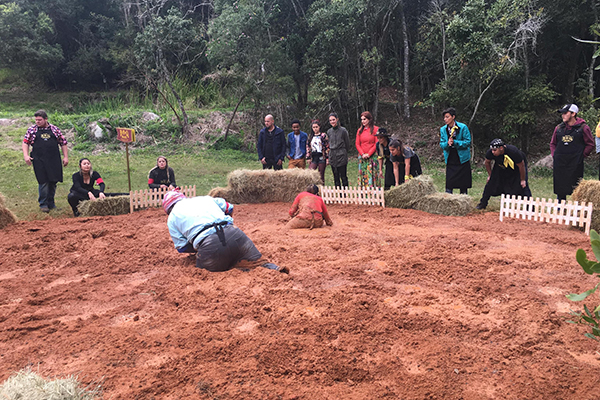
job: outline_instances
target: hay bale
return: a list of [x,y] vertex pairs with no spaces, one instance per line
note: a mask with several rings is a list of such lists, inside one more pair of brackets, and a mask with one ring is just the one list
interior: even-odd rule
[[407,209],[412,208],[417,201],[428,195],[435,193],[436,189],[430,176],[424,175],[419,176],[391,189],[384,194],[386,207],[401,208]]
[[93,385],[83,386],[78,380],[76,376],[69,376],[59,379],[48,380],[33,372],[29,366],[8,378],[5,382],[0,385],[0,398],[5,399],[12,399],[43,400],[52,399],[75,400],[87,400],[100,399],[102,395],[102,390],[101,385]]
[[18,221],[16,217],[11,211],[6,208],[2,206],[0,206],[0,229],[2,229],[9,225],[14,223]]
[[600,181],[592,180],[581,180],[579,184],[574,191],[572,195],[572,200],[577,201],[580,203],[586,202],[584,203],[593,202],[593,209],[591,221],[591,229],[598,231],[600,231]]
[[474,210],[474,206],[472,198],[470,196],[466,195],[443,193],[435,193],[423,197],[414,203],[413,208],[433,214],[437,214],[451,216],[465,216]]
[[78,209],[79,213],[83,216],[89,217],[94,216],[98,216],[115,215],[126,214],[130,212],[130,196],[116,196],[114,197],[107,197],[104,199],[100,199],[92,201],[83,201],[79,204]]
[[231,192],[229,188],[219,187],[218,187],[211,189],[207,196],[222,198],[231,203],[236,203],[232,200],[231,196]]
[[298,194],[306,189],[308,185],[314,184],[318,185],[321,183],[319,174],[316,170],[300,169],[295,168],[277,171],[269,170],[236,170],[231,172],[228,176],[228,185],[225,199],[232,203],[259,203],[282,202],[292,202]]
[[6,199],[0,192],[0,208],[5,207],[6,207]]

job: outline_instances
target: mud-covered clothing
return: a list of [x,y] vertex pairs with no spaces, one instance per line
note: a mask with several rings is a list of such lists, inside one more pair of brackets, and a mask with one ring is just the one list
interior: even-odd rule
[[[338,125],[338,126],[330,128],[327,132],[327,136],[329,141],[329,164],[333,167],[337,167],[346,166],[348,163],[348,154],[350,147],[349,135],[346,129]],[[347,177],[346,179],[346,187],[347,185]]]
[[594,147],[594,140],[589,127],[582,118],[576,118],[575,124],[571,126],[564,123],[559,124],[555,129],[550,143],[551,153],[553,157],[553,168],[554,192],[560,198],[564,198],[568,195],[572,194],[573,190],[577,185],[579,180],[583,178],[584,168],[584,158],[590,155]]
[[307,228],[314,227],[321,227],[324,220],[328,226],[333,224],[326,207],[321,197],[308,192],[301,192],[295,199],[289,211],[289,215],[294,218],[287,224],[289,228],[305,227],[301,223],[300,226],[296,226],[298,221],[297,220],[309,221]]
[[[401,184],[405,182],[405,177],[406,173],[405,166],[405,160],[410,159],[410,174],[413,178],[422,174],[422,169],[419,157],[409,146],[402,146],[402,156],[397,156],[391,155],[389,160],[393,163],[399,163],[399,183]],[[393,176],[393,170],[392,173]],[[395,185],[395,179],[394,182]]]
[[378,142],[376,149],[377,159],[382,160],[382,164],[385,169],[384,178],[384,189],[386,190],[390,189],[390,187],[395,185],[395,179],[394,175],[393,164],[391,160],[391,156],[389,148],[389,141],[387,145],[384,145]]
[[249,239],[245,233],[238,228],[232,225],[225,225],[223,226],[217,226],[217,233],[209,235],[199,243],[196,258],[196,267],[205,269],[212,272],[220,272],[229,270],[233,268],[242,260],[252,261],[256,261],[260,259],[262,255],[255,246],[251,239]]
[[160,189],[161,185],[177,187],[176,183],[175,178],[174,170],[170,167],[164,168],[166,169],[161,169],[157,166],[150,170],[148,177],[148,182],[149,188],[154,189]]
[[[500,196],[501,194],[522,196],[525,197],[531,197],[531,191],[528,185],[527,160],[525,154],[515,146],[506,144],[504,154],[495,157],[490,148],[487,152],[485,158],[494,162],[490,177],[484,188],[483,194],[480,203],[485,209],[491,196]],[[523,162],[526,185],[524,189],[521,185],[521,172],[518,164]]]
[[[445,125],[440,128],[440,146],[443,150],[446,164],[446,190],[451,190],[455,188],[459,188],[463,192],[472,187],[472,178],[470,160],[471,135],[469,129],[465,124],[455,121],[456,130]],[[453,146],[448,145],[448,141],[450,137],[454,137]]]

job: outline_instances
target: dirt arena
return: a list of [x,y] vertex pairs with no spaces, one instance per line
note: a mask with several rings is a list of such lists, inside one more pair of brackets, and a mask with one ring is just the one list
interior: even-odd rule
[[291,267],[290,276],[261,268],[248,272],[236,270],[216,274],[194,268],[194,257],[175,252],[166,227],[166,215],[158,209],[120,216],[21,222],[0,232],[0,382],[29,364],[45,377],[77,374],[84,383],[103,379],[105,399],[597,399],[600,376],[600,344],[583,337],[584,328],[566,323],[569,308],[579,309],[582,305],[569,302],[563,295],[591,288],[598,280],[584,274],[574,259],[577,247],[590,250],[589,239],[580,231],[562,226],[512,220],[499,223],[497,213],[490,212],[461,218],[430,215],[419,211],[345,206],[330,206],[334,226],[310,231],[285,231],[288,204],[237,205],[234,219],[270,261]]

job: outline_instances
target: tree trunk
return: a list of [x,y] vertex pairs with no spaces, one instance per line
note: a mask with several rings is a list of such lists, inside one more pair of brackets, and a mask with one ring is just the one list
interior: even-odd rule
[[410,116],[409,91],[409,49],[408,34],[405,17],[404,8],[402,6],[401,13],[401,19],[402,31],[404,42],[404,62],[403,66],[404,70],[404,94],[403,98],[404,112],[404,118],[409,120]]
[[375,68],[375,91],[374,95],[372,111],[373,118],[376,122],[377,120],[378,108],[379,104],[379,100],[380,80],[380,64],[378,63]]
[[228,133],[232,124],[237,111],[242,102],[245,98],[247,96],[247,92],[243,94],[237,103],[234,109],[230,120],[228,124],[225,132],[224,139],[226,141],[228,137]]

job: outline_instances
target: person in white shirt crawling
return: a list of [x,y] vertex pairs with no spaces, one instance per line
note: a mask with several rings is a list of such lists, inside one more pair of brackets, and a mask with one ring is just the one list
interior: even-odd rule
[[166,193],[163,200],[163,208],[168,215],[167,224],[171,238],[178,252],[183,253],[196,253],[196,267],[205,269],[212,272],[226,271],[234,268],[251,269],[259,266],[284,273],[289,273],[289,269],[265,261],[251,240],[238,228],[233,225],[233,206],[224,199],[207,196],[188,198],[181,192],[174,190]]

